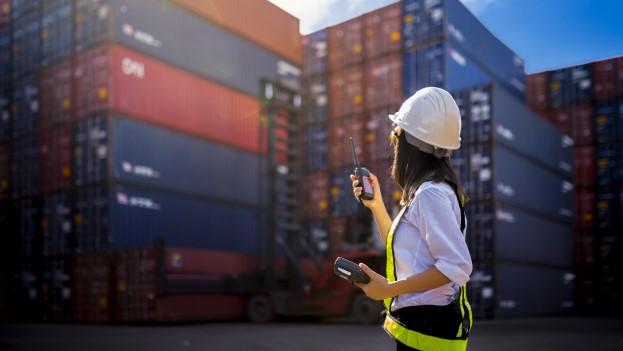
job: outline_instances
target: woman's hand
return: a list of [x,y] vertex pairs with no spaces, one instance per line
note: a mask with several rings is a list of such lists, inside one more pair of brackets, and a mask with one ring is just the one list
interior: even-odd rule
[[382,300],[389,297],[393,296],[390,291],[390,285],[386,278],[379,274],[375,272],[363,263],[359,263],[359,267],[371,278],[370,282],[366,284],[360,283],[356,283],[354,284],[361,288],[368,297],[375,300]]
[[350,176],[351,182],[352,180],[353,193],[357,201],[361,202],[368,208],[372,209],[378,204],[382,203],[382,196],[380,187],[378,179],[374,174],[370,174],[370,182],[373,189],[374,195],[374,199],[370,200],[360,200],[360,196],[362,192],[362,188],[359,184],[359,182],[352,173]]

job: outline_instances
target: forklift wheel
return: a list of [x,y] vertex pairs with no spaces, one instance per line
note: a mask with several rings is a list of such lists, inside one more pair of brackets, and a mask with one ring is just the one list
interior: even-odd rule
[[271,301],[266,295],[254,295],[248,300],[247,305],[247,313],[248,317],[252,322],[257,323],[266,323],[272,321],[274,318],[274,313]]
[[383,306],[381,302],[373,300],[369,298],[363,294],[357,294],[352,300],[350,313],[357,323],[362,324],[371,324],[377,322],[381,320],[381,313]]

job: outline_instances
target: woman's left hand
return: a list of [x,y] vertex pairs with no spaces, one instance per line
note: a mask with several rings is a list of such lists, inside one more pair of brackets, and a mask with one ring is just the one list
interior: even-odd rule
[[363,263],[359,263],[359,267],[371,278],[370,282],[366,284],[360,283],[354,283],[360,288],[361,288],[368,297],[375,300],[382,300],[392,296],[389,290],[390,285],[386,278],[379,274],[375,272]]

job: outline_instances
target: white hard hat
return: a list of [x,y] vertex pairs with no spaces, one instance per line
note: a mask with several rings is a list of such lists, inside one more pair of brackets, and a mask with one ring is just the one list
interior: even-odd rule
[[428,87],[419,90],[412,96],[404,102],[397,113],[388,117],[405,132],[407,141],[421,150],[434,155],[438,158],[450,156],[451,151],[460,148],[461,117],[459,109],[453,97],[444,89],[433,87]]

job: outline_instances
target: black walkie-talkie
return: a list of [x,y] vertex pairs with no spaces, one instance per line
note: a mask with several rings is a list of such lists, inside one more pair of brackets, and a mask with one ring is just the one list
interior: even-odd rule
[[373,188],[370,182],[370,171],[364,167],[360,167],[356,151],[355,142],[353,137],[350,137],[351,144],[354,158],[355,166],[355,176],[359,182],[359,185],[362,186],[362,192],[360,196],[360,200],[370,200],[374,199],[374,193]]

